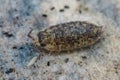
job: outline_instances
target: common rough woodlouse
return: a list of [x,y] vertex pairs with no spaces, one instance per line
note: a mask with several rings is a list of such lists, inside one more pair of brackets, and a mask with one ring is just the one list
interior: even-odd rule
[[102,35],[103,29],[102,31],[102,26],[98,26],[94,24],[84,21],[70,21],[72,22],[68,22],[55,25],[45,29],[41,31],[37,34],[37,38],[35,39],[35,43],[40,49],[51,52],[56,52],[69,51],[77,49],[86,47],[90,46],[94,44],[98,41],[99,41]]

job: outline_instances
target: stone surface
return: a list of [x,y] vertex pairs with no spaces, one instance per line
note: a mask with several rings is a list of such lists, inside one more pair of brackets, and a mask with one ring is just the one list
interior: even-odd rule
[[[0,80],[120,80],[120,1],[118,0],[63,0],[0,0]],[[32,41],[32,39],[28,37],[28,34],[31,29],[40,30],[41,30],[55,24],[72,21],[77,21],[75,20],[86,21],[87,21],[95,24],[104,26],[103,30],[104,30],[103,36],[102,40],[98,43],[86,49],[85,49],[78,51],[74,51],[70,53],[66,53],[58,54],[54,55],[47,53],[35,51],[31,45]],[[35,63],[34,65],[28,68],[26,66],[32,58],[37,55],[40,55],[39,59]]]

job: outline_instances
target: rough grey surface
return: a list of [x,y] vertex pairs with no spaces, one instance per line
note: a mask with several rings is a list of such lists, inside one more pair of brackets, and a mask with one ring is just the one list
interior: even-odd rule
[[[120,80],[120,30],[120,1],[118,0],[64,0],[0,0],[0,80]],[[28,37],[28,34],[31,29],[34,29],[41,30],[55,24],[72,21],[77,21],[75,20],[87,21],[100,25],[104,25],[104,30],[103,39],[97,44],[86,49],[69,53],[64,53],[55,55],[40,53],[34,50],[31,44],[33,42],[31,38]],[[28,68],[26,66],[33,57],[40,54],[40,57],[34,65]]]

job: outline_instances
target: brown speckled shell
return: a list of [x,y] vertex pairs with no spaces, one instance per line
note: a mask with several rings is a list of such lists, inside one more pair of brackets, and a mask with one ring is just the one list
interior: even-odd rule
[[92,45],[98,41],[101,37],[102,31],[102,27],[100,26],[95,25],[87,22],[75,21],[76,22],[71,22],[59,24],[52,26],[44,30],[39,32],[37,36],[38,36],[38,42],[35,44],[39,44],[38,48],[39,47],[47,51],[54,52],[68,51],[81,48],[90,46],[91,45]]

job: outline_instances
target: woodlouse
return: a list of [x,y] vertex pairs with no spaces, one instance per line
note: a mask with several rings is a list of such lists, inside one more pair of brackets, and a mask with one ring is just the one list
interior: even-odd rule
[[63,23],[52,26],[41,31],[37,34],[37,39],[35,39],[37,46],[42,49],[46,51],[53,52],[57,52],[68,51],[81,48],[87,47],[94,44],[99,40],[100,40],[103,30],[102,32],[102,26],[98,26],[94,24],[83,21],[73,21],[75,22],[70,21],[72,22]]

